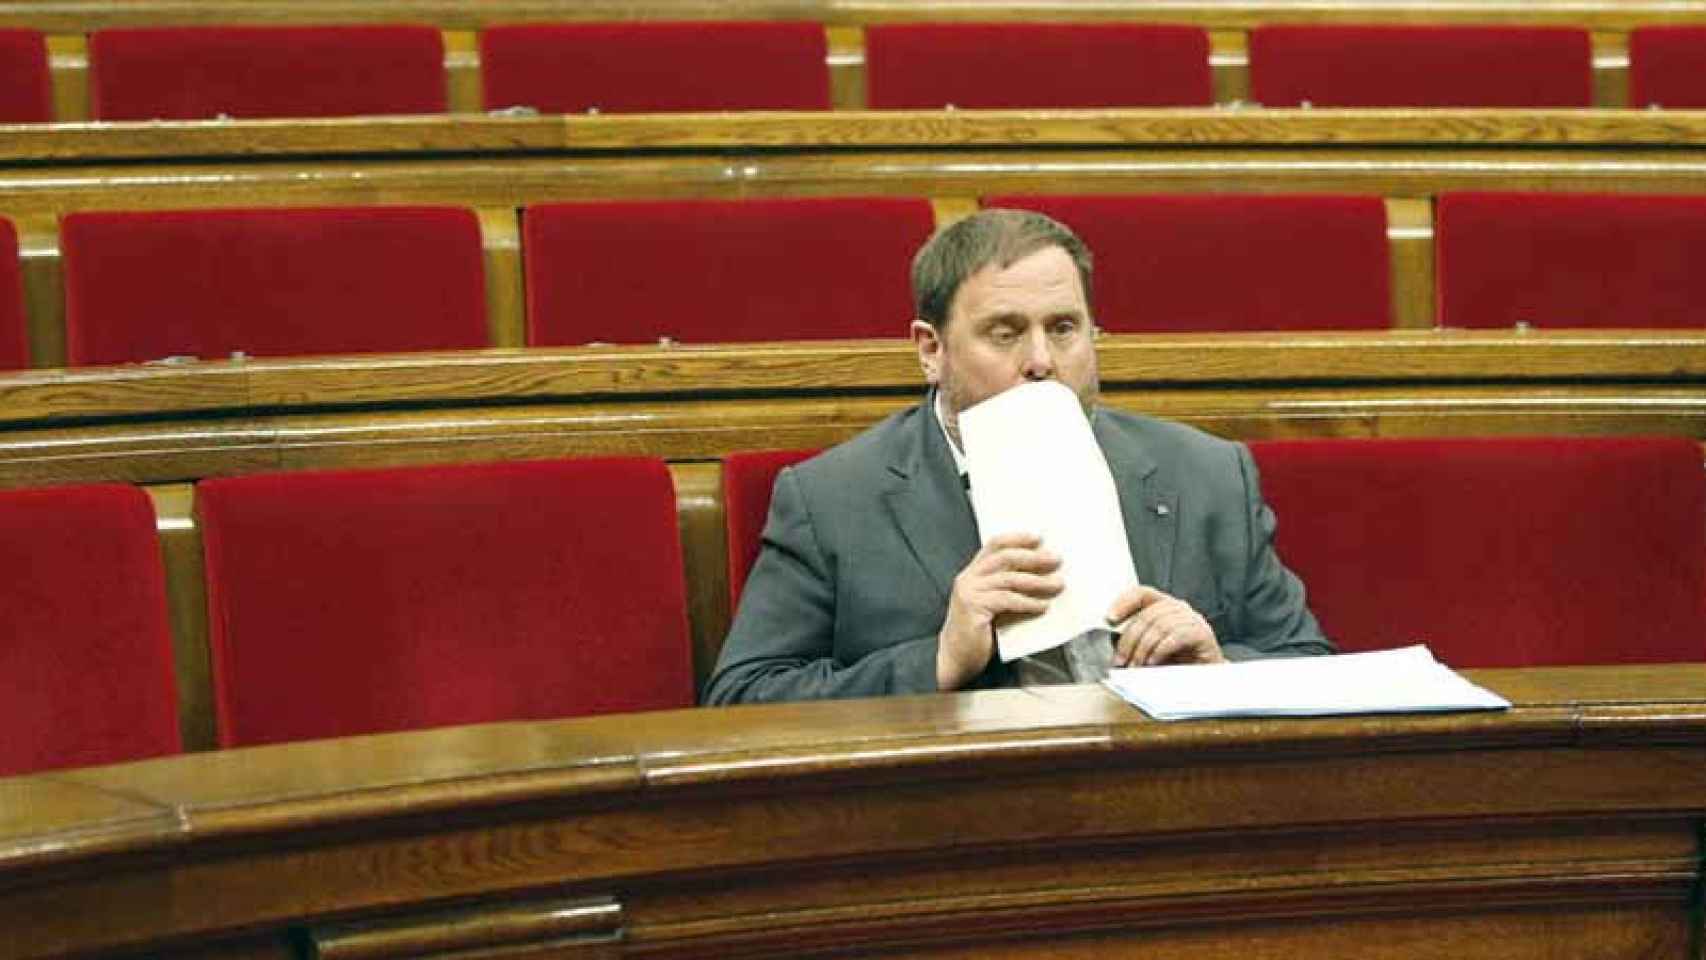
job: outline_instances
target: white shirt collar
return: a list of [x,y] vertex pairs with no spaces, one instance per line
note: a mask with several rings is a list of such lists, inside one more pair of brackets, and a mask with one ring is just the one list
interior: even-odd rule
[[936,420],[950,451],[958,473],[962,477],[966,476],[968,472],[966,458],[947,428],[945,416],[942,409],[943,397],[940,389],[932,392],[932,407]]

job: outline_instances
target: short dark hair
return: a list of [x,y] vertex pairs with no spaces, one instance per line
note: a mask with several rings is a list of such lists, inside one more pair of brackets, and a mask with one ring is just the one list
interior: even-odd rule
[[1088,303],[1091,295],[1092,256],[1086,245],[1068,227],[1041,213],[1023,209],[986,208],[937,232],[915,255],[910,273],[917,317],[940,331],[946,324],[954,297],[966,279],[993,263],[1002,270],[1035,252],[1051,247],[1060,247],[1070,256],[1076,268]]

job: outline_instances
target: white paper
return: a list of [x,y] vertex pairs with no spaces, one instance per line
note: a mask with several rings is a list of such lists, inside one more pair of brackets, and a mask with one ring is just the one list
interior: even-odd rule
[[1435,659],[1425,646],[1418,645],[1391,650],[1345,655],[1263,660],[1229,664],[1125,668],[1112,671],[1104,683],[1113,691],[1157,720],[1244,716],[1297,716],[1507,709],[1510,701],[1471,683]]
[[1058,572],[1066,584],[1043,614],[997,623],[998,652],[1004,662],[1052,648],[1090,629],[1106,627],[1104,616],[1119,594],[1138,583],[1114,481],[1079,399],[1069,388],[1055,381],[1039,381],[1012,388],[959,413],[959,427],[970,479],[970,496],[983,542],[1003,533],[1024,532],[1041,536],[1043,547],[1063,558]]

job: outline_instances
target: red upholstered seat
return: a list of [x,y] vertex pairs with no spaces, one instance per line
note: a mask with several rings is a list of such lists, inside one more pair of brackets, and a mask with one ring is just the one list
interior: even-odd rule
[[991,196],[983,198],[984,207],[1021,207],[1040,211],[1070,226],[1091,247],[1095,260],[1093,305],[1099,325],[1112,332],[1346,329],[1390,326],[1390,275],[1384,204],[1376,197],[1227,195],[1055,196]]
[[17,369],[29,366],[28,331],[22,289],[18,242],[15,228],[9,220],[0,217],[0,369]]
[[178,354],[220,358],[235,350],[258,356],[474,348],[488,345],[482,253],[477,220],[470,210],[438,207],[364,207],[67,214],[62,220],[68,357],[72,364],[140,362]]
[[1267,499],[1279,518],[1277,550],[1307,586],[1310,606],[1343,650],[1360,651],[1426,641],[1447,664],[1463,667],[1698,661],[1706,657],[1706,479],[1697,442],[1682,438],[1434,439],[1282,441],[1252,443]]
[[445,112],[447,101],[442,34],[434,27],[401,25],[373,26],[255,27],[189,27],[99,30],[89,40],[91,102],[95,119],[111,120],[180,119],[337,116]]
[[1631,32],[1629,42],[1630,67],[1629,80],[1630,106],[1641,107],[1655,104],[1671,108],[1706,108],[1706,27],[1655,27],[1639,27]]
[[866,28],[867,103],[872,108],[1071,108],[1158,106],[1205,106],[1213,102],[1207,33],[1197,27],[1114,24],[977,23],[973,24],[883,24]]
[[681,558],[671,479],[661,460],[589,459],[367,471],[282,474],[205,480],[198,487],[198,514],[203,528],[219,741],[231,746],[436,726],[691,706],[694,699]]
[[1488,328],[1524,323],[1539,327],[1619,327],[1694,328],[1706,326],[1706,274],[1701,255],[1706,249],[1706,196],[1657,196],[1536,193],[1467,193],[1441,195],[1436,204],[1436,264],[1438,321],[1445,326]]
[[783,468],[813,456],[817,451],[803,450],[732,453],[723,459],[722,472],[728,556],[728,567],[731,608],[737,607],[746,578],[760,551],[762,533],[767,519],[775,478]]
[[1250,31],[1249,45],[1251,93],[1256,102],[1269,107],[1295,107],[1307,102],[1317,107],[1586,107],[1592,105],[1592,68],[1589,36],[1586,30],[1572,28],[1489,26],[1263,26]]
[[41,32],[24,29],[0,29],[0,123],[48,122],[54,119],[50,75],[45,41]]
[[528,207],[522,219],[530,344],[569,345],[596,342],[648,343],[663,337],[690,342],[817,339],[906,336],[912,313],[909,274],[911,257],[933,230],[933,212],[922,198],[826,198],[719,201],[574,203]]
[[161,557],[152,507],[146,494],[130,486],[104,485],[0,492],[0,648],[0,722],[7,732],[0,739],[0,776],[53,768],[129,761],[178,752],[181,748]]
[[825,110],[830,106],[826,42],[822,25],[803,22],[651,22],[647,23],[591,23],[502,26],[485,29],[480,38],[485,103],[488,109],[528,106],[547,113],[603,112],[612,113],[744,110]]

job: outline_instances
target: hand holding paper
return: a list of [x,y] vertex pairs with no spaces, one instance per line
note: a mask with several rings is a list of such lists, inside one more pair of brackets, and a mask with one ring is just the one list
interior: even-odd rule
[[1063,586],[1042,611],[996,621],[998,648],[1002,660],[1011,660],[1055,647],[1088,630],[1107,627],[1105,616],[1121,593],[1137,583],[1115,484],[1077,395],[1059,382],[1039,381],[1018,386],[960,412],[959,425],[971,480],[971,500],[986,549],[1003,534],[1028,533],[1041,537],[1041,548],[1061,558],[1056,572]]

